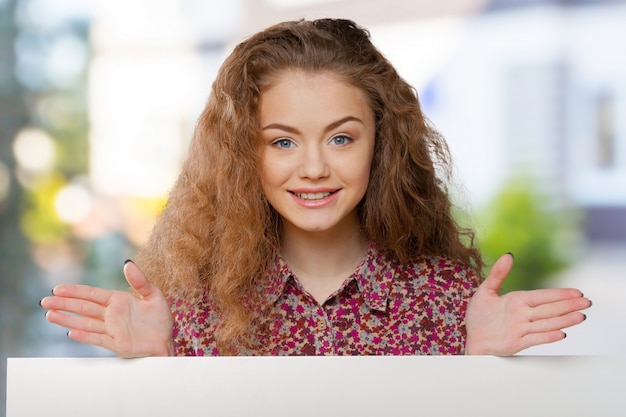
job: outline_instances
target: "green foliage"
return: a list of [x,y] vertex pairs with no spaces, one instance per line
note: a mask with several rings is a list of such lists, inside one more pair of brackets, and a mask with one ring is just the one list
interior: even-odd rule
[[572,243],[562,237],[572,231],[571,220],[571,213],[564,210],[548,209],[549,200],[539,194],[529,181],[515,180],[507,184],[481,214],[481,222],[484,232],[479,237],[479,245],[488,269],[503,254],[510,252],[515,255],[515,264],[503,286],[502,293],[517,290],[543,288],[548,277],[568,265],[568,261],[563,254],[567,252],[563,246]]

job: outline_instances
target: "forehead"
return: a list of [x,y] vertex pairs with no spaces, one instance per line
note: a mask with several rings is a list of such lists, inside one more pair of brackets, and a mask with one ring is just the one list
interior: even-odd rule
[[285,117],[298,111],[313,111],[310,116],[322,116],[327,113],[333,113],[356,112],[364,115],[372,113],[368,97],[363,90],[349,83],[333,72],[315,72],[299,70],[285,70],[277,74],[266,87],[261,94],[259,107],[261,119],[278,116]]

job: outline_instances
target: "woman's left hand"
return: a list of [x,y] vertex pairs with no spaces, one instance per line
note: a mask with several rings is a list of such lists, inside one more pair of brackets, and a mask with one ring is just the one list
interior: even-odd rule
[[466,354],[508,356],[533,346],[559,341],[566,337],[562,329],[576,325],[585,320],[586,316],[581,311],[591,306],[591,302],[577,289],[568,288],[546,289],[527,291],[515,291],[499,296],[500,287],[513,266],[513,255],[507,254],[499,258],[492,268],[488,276],[478,289],[469,303],[466,316],[467,339],[466,344]]

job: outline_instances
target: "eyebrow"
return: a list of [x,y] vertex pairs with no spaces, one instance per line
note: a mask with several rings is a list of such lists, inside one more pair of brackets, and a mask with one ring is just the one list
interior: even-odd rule
[[[362,120],[354,116],[347,116],[332,123],[325,127],[324,133],[330,131],[346,123],[351,121],[355,121],[363,124]],[[290,133],[297,134],[301,133],[297,128],[279,123],[272,123],[263,127],[261,130],[277,129],[285,131]]]

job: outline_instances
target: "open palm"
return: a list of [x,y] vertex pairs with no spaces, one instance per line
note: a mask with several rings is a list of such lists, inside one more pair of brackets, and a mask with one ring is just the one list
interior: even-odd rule
[[167,301],[161,292],[151,284],[138,267],[133,262],[127,262],[124,268],[124,274],[134,293],[121,291],[109,290],[82,285],[58,285],[53,291],[54,295],[41,299],[41,306],[49,310],[45,315],[49,322],[69,328],[68,337],[76,341],[106,348],[122,357],[163,356],[171,355],[173,351],[172,342],[172,332],[173,320]]
[[560,288],[510,292],[504,295],[499,295],[500,288],[513,265],[513,257],[508,253],[497,260],[489,274],[469,302],[466,319],[467,333],[466,354],[486,354],[502,356],[512,355],[527,348],[537,345],[555,342],[563,339],[565,335],[562,329],[576,325],[585,320],[585,315],[579,311],[591,307],[591,301],[583,296],[580,290],[571,288]]

